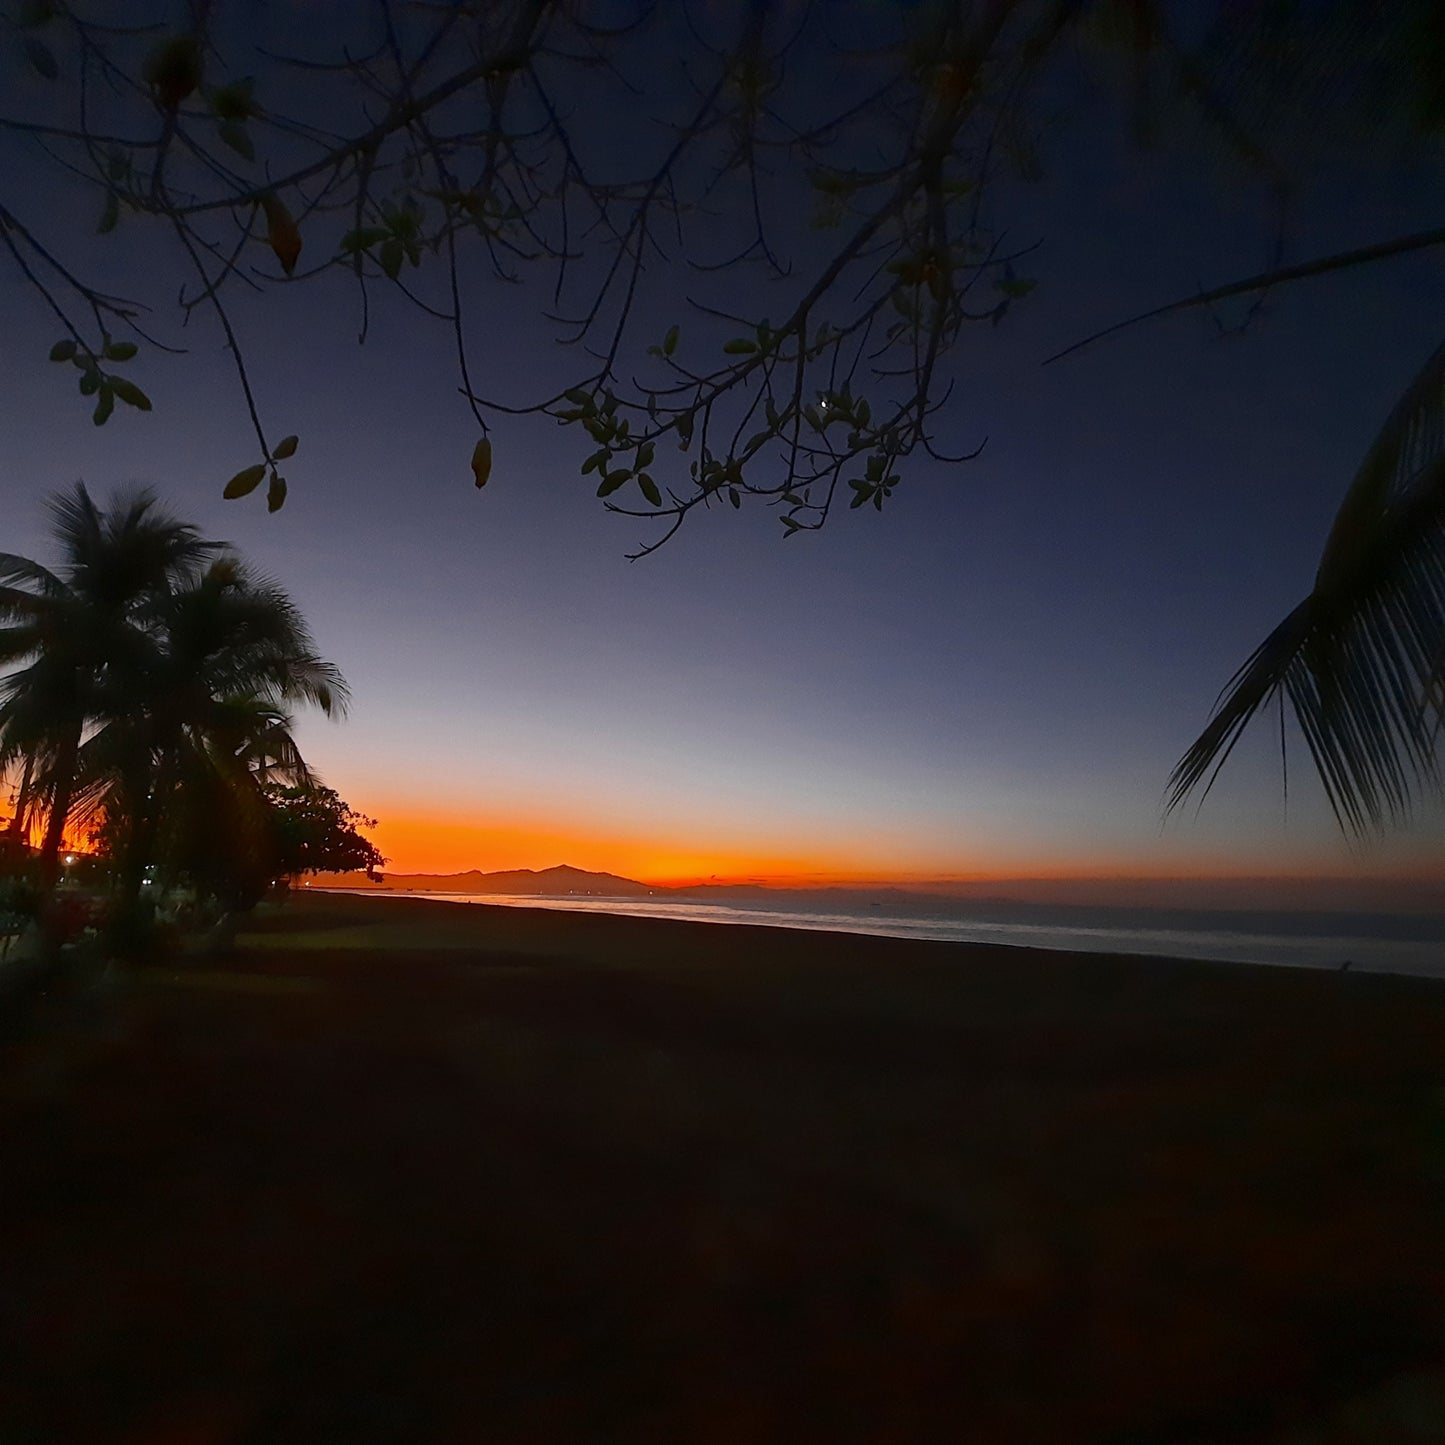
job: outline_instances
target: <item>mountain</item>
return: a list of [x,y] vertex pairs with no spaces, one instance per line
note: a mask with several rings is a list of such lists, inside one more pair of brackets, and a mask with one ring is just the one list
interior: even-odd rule
[[360,873],[314,874],[310,886],[407,892],[620,898],[652,897],[656,900],[772,903],[779,908],[850,912],[861,907],[881,907],[903,916],[1034,906],[1165,909],[1417,913],[1434,916],[1445,912],[1445,897],[1437,879],[1220,878],[1214,879],[1142,878],[1051,878],[921,882],[905,889],[889,884],[811,887],[749,883],[703,883],[677,887],[653,886],[606,872],[593,872],[564,865],[540,870],[470,871],[446,875],[385,873],[382,883],[371,883]]
[[487,872],[474,869],[454,874],[405,874],[386,872],[381,883],[370,883],[360,874],[317,874],[311,881],[313,887],[373,888],[391,891],[515,895],[586,895],[616,897],[648,896],[656,891],[645,884],[605,872],[595,872],[561,865],[541,870],[523,869]]

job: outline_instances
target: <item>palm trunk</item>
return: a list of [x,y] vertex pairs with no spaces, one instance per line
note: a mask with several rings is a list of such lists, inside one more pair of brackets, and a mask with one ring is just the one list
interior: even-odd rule
[[26,836],[25,817],[29,805],[33,770],[33,756],[27,754],[16,798],[15,811],[10,824],[9,832],[18,844]]
[[39,872],[39,888],[42,904],[48,904],[58,883],[60,867],[59,859],[66,821],[74,794],[75,768],[79,750],[80,728],[75,726],[62,741],[55,771],[55,787],[51,802],[45,835],[42,843]]
[[127,827],[120,860],[113,942],[119,954],[133,954],[143,946],[148,932],[142,906],[146,866],[152,861],[159,832],[160,810],[169,793],[176,772],[168,752],[166,762],[153,769],[149,764],[150,750],[146,749],[133,771],[126,790]]
[[[119,907],[122,914],[136,913],[145,879],[145,871],[154,847],[158,826],[158,814],[150,796],[138,797],[134,806],[137,811],[131,822],[118,874]],[[156,799],[161,795],[157,789]]]
[[64,939],[62,921],[55,896],[60,874],[60,851],[66,823],[74,792],[75,772],[80,740],[80,728],[77,724],[62,741],[55,771],[55,781],[45,835],[42,843],[38,880],[38,914],[42,957],[48,966],[57,962]]

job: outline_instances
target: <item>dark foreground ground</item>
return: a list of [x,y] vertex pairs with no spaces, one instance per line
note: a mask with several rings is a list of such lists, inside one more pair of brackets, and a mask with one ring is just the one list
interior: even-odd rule
[[305,896],[267,920],[225,967],[195,963],[44,1003],[0,1042],[0,1445],[380,1445],[384,1442],[830,1442],[1116,1445],[1384,1445],[1445,1440],[1445,988],[1438,982],[1065,955],[390,900]]

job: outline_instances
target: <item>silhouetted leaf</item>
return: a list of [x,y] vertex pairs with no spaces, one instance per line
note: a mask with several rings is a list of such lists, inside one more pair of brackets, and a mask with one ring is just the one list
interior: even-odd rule
[[115,396],[129,405],[141,411],[150,411],[153,405],[145,392],[133,382],[123,377],[108,377],[108,386]]
[[348,232],[343,236],[340,246],[342,253],[349,254],[366,250],[386,239],[389,233],[382,228],[371,227],[355,229]]
[[627,482],[632,474],[629,469],[619,469],[608,473],[604,477],[597,490],[596,494],[599,498],[609,496]]
[[27,0],[19,9],[17,23],[21,29],[37,28],[48,23],[56,14],[55,0]]
[[83,372],[79,380],[79,388],[80,394],[87,396],[95,394],[99,389],[101,382],[101,376],[98,370],[93,367]]
[[398,278],[405,255],[402,241],[394,236],[389,236],[381,246],[378,255],[381,267],[388,278],[394,281]]
[[216,88],[210,92],[209,99],[214,114],[222,121],[241,122],[249,118],[254,113],[253,84],[250,79],[244,79]]
[[298,229],[287,207],[273,192],[267,192],[261,198],[261,203],[268,225],[268,243],[288,276],[292,274],[302,249],[302,240]]
[[741,355],[754,353],[758,351],[758,345],[756,341],[750,338],[735,338],[725,343],[722,349],[727,354]]
[[482,436],[476,444],[470,461],[476,487],[484,488],[489,479],[492,466],[492,445],[488,437]]
[[65,339],[55,343],[49,354],[49,359],[53,362],[62,362],[70,360],[77,354],[77,343],[73,340]]
[[93,423],[98,426],[103,425],[110,417],[114,409],[114,393],[111,385],[101,382],[96,406],[93,416]]
[[287,459],[296,453],[299,443],[299,438],[295,435],[289,435],[281,440],[272,451],[273,460]]
[[637,475],[638,484],[643,494],[650,504],[654,506],[661,506],[662,500],[660,492],[654,480],[649,474],[642,472]]
[[741,500],[740,495],[735,487],[730,487],[728,492],[731,504],[736,509],[741,508]]
[[256,464],[239,472],[228,482],[223,490],[223,497],[227,499],[235,499],[246,495],[255,490],[265,476],[267,468],[264,464]]
[[670,357],[674,354],[679,340],[679,326],[675,324],[668,329],[663,342],[662,349],[665,356]]
[[243,122],[231,120],[223,120],[218,123],[217,134],[222,143],[249,161],[255,161],[255,149],[248,130]]
[[277,511],[284,505],[287,494],[287,479],[273,472],[267,491],[267,509],[270,514]]
[[174,113],[180,105],[201,83],[203,55],[199,40],[195,36],[181,35],[163,40],[152,49],[144,65],[143,77],[151,88],[154,99],[161,109]]
[[97,234],[108,234],[117,227],[120,216],[120,205],[118,193],[111,189],[107,194],[106,200],[97,229]]
[[1010,299],[1018,299],[1028,296],[1037,286],[1037,280],[1011,277],[1007,277],[995,282],[995,287]]
[[102,348],[102,354],[105,359],[115,362],[125,362],[135,357],[138,351],[137,345],[129,341],[107,341]]
[[29,64],[39,75],[48,80],[58,79],[59,69],[54,53],[46,43],[33,36],[27,36],[24,41],[24,51]]

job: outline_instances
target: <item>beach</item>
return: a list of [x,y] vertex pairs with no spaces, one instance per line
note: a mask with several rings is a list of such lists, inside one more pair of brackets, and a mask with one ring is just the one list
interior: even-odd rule
[[229,959],[184,958],[40,1000],[0,1044],[0,1239],[0,1440],[268,1445],[272,1442],[959,1442],[1081,1445],[1432,1441],[1445,1433],[1445,984],[1436,981],[302,892],[258,914]]
[[1029,902],[1004,898],[969,900],[895,892],[883,903],[857,891],[758,890],[743,896],[649,894],[641,897],[568,892],[519,894],[393,889],[360,889],[338,884],[338,890],[370,896],[409,898],[738,925],[789,928],[925,940],[992,944],[1066,952],[1143,955],[1294,967],[1362,969],[1445,979],[1445,912],[1414,909],[1357,911],[1286,908],[1265,909],[1128,907]]

